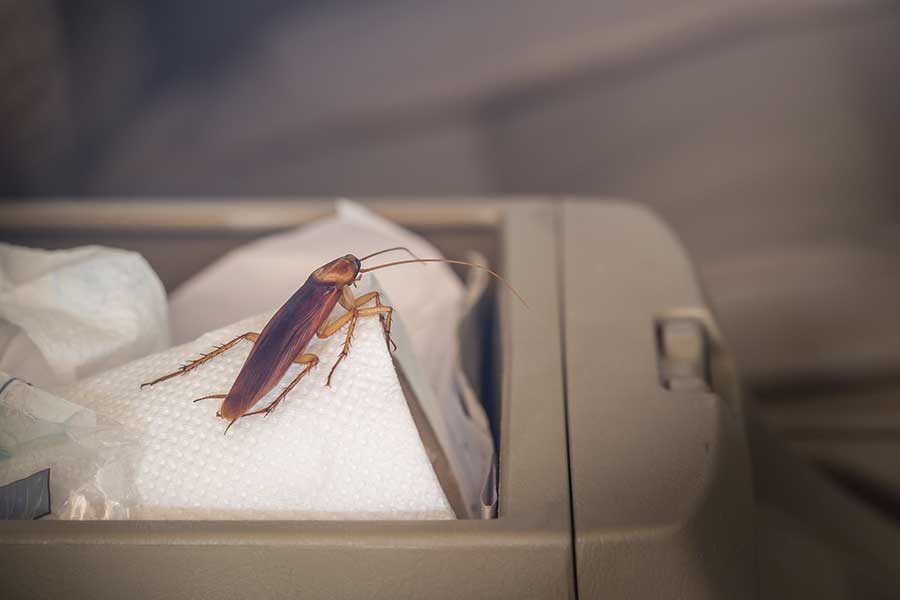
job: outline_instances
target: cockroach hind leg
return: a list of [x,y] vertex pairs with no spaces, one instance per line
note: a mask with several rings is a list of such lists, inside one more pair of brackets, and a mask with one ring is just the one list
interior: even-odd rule
[[269,415],[286,397],[297,384],[318,364],[319,360],[317,356],[313,354],[303,354],[295,358],[295,363],[307,365],[279,394],[272,403],[261,409],[243,414],[242,417],[261,414],[265,417]]
[[147,386],[151,386],[174,377],[185,374],[230,349],[242,340],[247,340],[254,344],[260,335],[255,332],[247,332],[224,344],[218,346],[213,350],[203,355],[199,358],[188,362],[175,371],[149,382],[142,383],[140,387],[142,389]]

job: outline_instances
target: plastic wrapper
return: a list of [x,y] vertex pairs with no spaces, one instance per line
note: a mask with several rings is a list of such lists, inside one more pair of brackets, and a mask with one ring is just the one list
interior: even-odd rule
[[[117,422],[0,372],[0,486],[16,482],[46,469],[50,470],[50,513],[46,518],[69,519],[127,519],[133,507],[139,503],[133,473],[140,447],[136,436]],[[40,516],[40,504],[46,500],[40,492],[18,496],[27,500],[26,505],[15,507],[20,519]]]
[[45,469],[25,478],[5,485],[0,486],[0,519],[7,520],[30,520],[39,518],[50,514],[49,469]]

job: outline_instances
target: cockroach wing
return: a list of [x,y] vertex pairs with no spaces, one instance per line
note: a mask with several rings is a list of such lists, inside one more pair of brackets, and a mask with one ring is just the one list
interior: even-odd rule
[[236,378],[219,411],[221,417],[230,421],[238,418],[246,413],[279,382],[298,355],[302,353],[320,326],[330,315],[339,299],[341,292],[339,286],[319,282],[310,277],[273,316],[264,328]]

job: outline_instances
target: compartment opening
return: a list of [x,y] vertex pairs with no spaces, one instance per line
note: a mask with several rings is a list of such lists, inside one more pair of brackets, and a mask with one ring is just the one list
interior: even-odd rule
[[[195,226],[170,226],[165,224],[177,221],[180,208],[176,203],[148,202],[162,213],[172,213],[156,222],[145,223],[109,218],[100,206],[88,211],[76,226],[38,219],[24,226],[21,222],[12,227],[0,223],[0,240],[14,244],[49,249],[62,249],[92,244],[116,247],[138,252],[144,256],[160,277],[168,293],[226,253],[261,237],[290,230],[314,219],[310,215],[249,227],[234,227],[213,223]],[[496,299],[496,281],[492,280],[487,288],[481,326],[476,329],[479,338],[472,346],[481,350],[477,355],[463,365],[478,397],[483,404],[487,415],[498,461],[501,454],[501,355],[502,347]],[[402,212],[381,211],[374,205],[374,210],[430,241],[448,258],[465,258],[467,253],[474,251],[484,256],[493,269],[502,270],[499,219],[491,224],[480,217],[469,222],[458,219],[448,223],[438,219],[427,223],[420,217],[413,222],[405,221]],[[459,276],[465,280],[466,267],[452,266]]]

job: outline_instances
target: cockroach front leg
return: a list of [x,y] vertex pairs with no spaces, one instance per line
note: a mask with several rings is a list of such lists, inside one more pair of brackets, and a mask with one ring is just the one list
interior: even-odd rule
[[[391,329],[391,321],[393,309],[382,304],[379,292],[373,291],[354,298],[348,288],[344,288],[340,301],[342,306],[350,310],[361,309],[358,312],[358,316],[369,316],[374,314],[378,314],[384,331],[389,350],[392,344],[395,351],[397,348],[390,335]],[[384,309],[370,311],[361,307],[374,299],[376,309]],[[366,314],[359,312],[362,310],[367,310]]]
[[[330,388],[330,383],[336,368],[349,353],[351,341],[357,319],[361,317],[379,315],[390,349],[391,340],[390,335],[391,316],[393,311],[393,307],[385,306],[380,302],[380,296],[378,292],[369,292],[358,297],[354,297],[348,287],[344,287],[339,301],[342,306],[347,309],[346,313],[329,324],[324,325],[317,330],[317,337],[326,338],[333,335],[349,322],[348,331],[345,338],[342,350],[330,371],[325,385]],[[359,307],[374,299],[376,303],[376,307],[361,308]]]
[[378,315],[380,319],[384,332],[389,353],[392,345],[395,352],[397,348],[391,336],[391,320],[393,311],[393,307],[379,304],[373,307],[359,309],[357,313],[359,317],[362,317]]
[[[385,334],[386,342],[390,351],[392,345],[395,352],[397,350],[397,346],[394,342],[391,336],[391,323],[393,307],[388,307],[382,304],[379,292],[371,292],[374,296],[376,306],[372,309],[361,309],[359,316],[368,316],[371,314],[378,314]],[[357,308],[368,301],[368,298],[363,301],[358,303]],[[361,299],[369,294],[359,297]],[[365,314],[362,311],[370,311]],[[375,309],[385,309],[383,310],[373,310]]]
[[151,386],[174,377],[185,374],[230,349],[242,340],[246,340],[255,343],[260,334],[253,332],[247,332],[220,346],[208,353],[204,354],[199,358],[188,362],[172,373],[160,377],[152,381],[140,384],[141,389],[146,386]]

